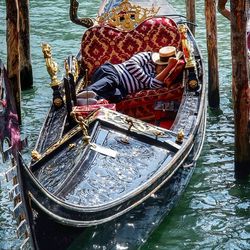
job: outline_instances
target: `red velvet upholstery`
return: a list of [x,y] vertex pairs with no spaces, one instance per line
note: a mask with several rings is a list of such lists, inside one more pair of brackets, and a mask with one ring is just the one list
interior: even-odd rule
[[130,116],[144,120],[148,120],[148,121],[156,118],[157,113],[154,109],[154,105],[156,101],[179,101],[180,103],[182,96],[183,92],[183,88],[180,84],[176,84],[171,88],[163,88],[159,89],[143,90],[138,92],[127,96],[124,100],[119,103],[116,104],[116,109],[121,112]]
[[80,115],[83,117],[84,117],[88,116],[91,112],[95,111],[100,108],[103,107],[113,110],[116,110],[116,104],[100,103],[102,104],[88,105],[78,106],[74,106],[72,111],[75,113],[76,113],[77,116]]
[[84,33],[81,46],[82,62],[82,67],[88,70],[88,76],[90,78],[95,69],[104,63],[108,61],[112,63],[120,63],[128,59],[133,55],[139,52],[148,51],[158,51],[161,47],[169,45],[175,46],[180,49],[181,45],[181,40],[176,23],[171,19],[164,17],[154,17],[144,21],[133,30],[131,31],[123,31],[113,27],[107,26],[95,26],[90,28]]

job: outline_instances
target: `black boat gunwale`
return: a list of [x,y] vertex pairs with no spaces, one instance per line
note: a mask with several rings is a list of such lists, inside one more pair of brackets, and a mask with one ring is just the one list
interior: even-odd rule
[[[188,150],[189,153],[192,150],[194,137],[192,134],[183,144],[181,148],[172,158],[168,163],[168,167],[166,166],[159,168],[159,171],[156,172],[154,176],[149,179],[142,185],[138,188],[137,187],[137,192],[128,192],[125,199],[119,199],[120,202],[115,203],[117,202],[114,201],[108,205],[102,205],[97,207],[93,206],[91,208],[92,211],[98,211],[109,208],[113,205],[117,205],[123,202],[128,200],[133,196],[132,193],[135,194],[141,193],[144,189],[150,186],[153,179],[161,177],[164,174],[171,169],[179,158],[183,153],[184,151]],[[26,165],[26,169],[39,189],[49,196],[57,203],[62,205],[66,208],[72,208],[72,210],[81,211],[90,211],[90,208],[78,206],[74,204],[70,204],[66,202],[55,196],[44,188],[37,179],[34,175],[28,168]],[[188,157],[188,153],[187,153],[185,158],[183,158],[181,162],[178,166]],[[177,169],[178,167],[174,168]]]

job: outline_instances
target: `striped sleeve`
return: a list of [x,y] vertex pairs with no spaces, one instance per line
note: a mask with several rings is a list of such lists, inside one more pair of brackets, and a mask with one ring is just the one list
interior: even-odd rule
[[125,65],[128,71],[138,82],[140,86],[140,89],[149,88],[159,88],[163,86],[163,83],[160,81],[155,79],[154,76],[155,72],[155,68],[152,63],[151,56],[151,52],[142,52],[135,55],[128,60]]

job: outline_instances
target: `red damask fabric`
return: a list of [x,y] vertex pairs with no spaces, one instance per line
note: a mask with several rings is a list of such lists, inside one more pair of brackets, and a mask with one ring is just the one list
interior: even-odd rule
[[131,31],[123,31],[116,28],[105,25],[100,25],[89,28],[83,35],[81,46],[82,62],[82,70],[87,69],[89,79],[97,67],[98,67],[108,61],[115,64],[120,63],[128,59],[133,55],[139,52],[148,51],[157,52],[161,47],[169,45],[174,46],[180,49],[181,47],[181,40],[176,23],[171,19],[164,17],[154,17],[144,21],[133,30]]
[[181,102],[183,91],[183,86],[180,84],[176,84],[171,88],[165,88],[157,89],[143,90],[133,94],[129,95],[121,102],[116,104],[116,109],[123,113],[139,119],[146,120],[152,120],[156,118],[157,113],[154,109],[155,101],[174,101]]

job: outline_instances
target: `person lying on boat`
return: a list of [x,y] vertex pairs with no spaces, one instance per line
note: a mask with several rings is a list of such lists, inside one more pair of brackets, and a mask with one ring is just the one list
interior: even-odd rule
[[[112,64],[108,62],[100,66],[94,73],[91,80],[91,85],[86,88],[85,91],[78,95],[79,105],[84,105],[84,100],[80,100],[89,97],[88,104],[95,104],[94,98],[107,100],[112,103],[116,103],[120,101],[128,95],[145,89],[155,89],[165,87],[168,83],[169,79],[166,79],[168,75],[174,67],[176,68],[177,63],[182,55],[182,52],[176,53],[176,48],[172,46],[161,47],[160,52],[141,52],[133,56],[128,60],[119,64]],[[182,60],[182,65],[184,65],[184,60]],[[179,68],[183,69],[185,66]]]

